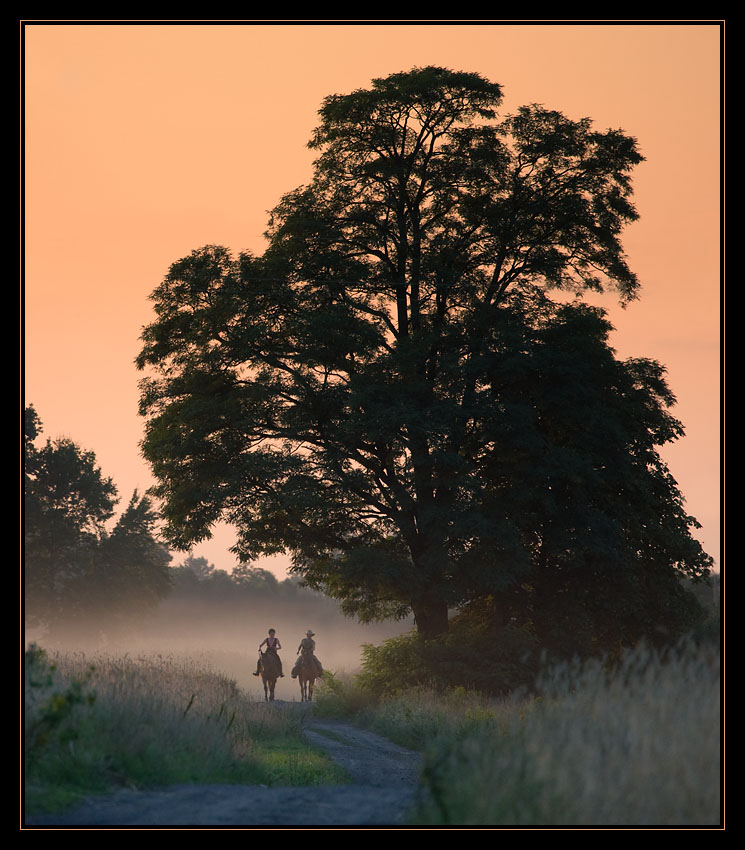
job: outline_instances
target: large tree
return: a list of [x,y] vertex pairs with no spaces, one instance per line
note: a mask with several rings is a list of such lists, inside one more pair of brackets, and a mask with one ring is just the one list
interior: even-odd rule
[[630,199],[630,172],[642,159],[633,138],[532,104],[500,120],[501,88],[478,75],[428,67],[373,81],[372,88],[325,99],[310,147],[318,151],[312,182],[285,196],[271,215],[266,252],[258,257],[208,245],[174,264],[153,297],[157,318],[143,333],[141,411],[147,418],[144,452],[156,475],[170,542],[186,550],[222,518],[237,526],[241,559],[288,550],[307,581],[341,599],[347,611],[367,618],[413,612],[420,632],[430,637],[447,630],[449,608],[483,596],[502,597],[534,580],[580,568],[616,574],[705,575],[709,561],[690,535],[692,520],[655,448],[682,432],[666,411],[672,399],[656,363],[615,361],[607,341],[609,327],[598,311],[560,303],[589,290],[615,289],[623,302],[636,296],[638,282],[626,263],[620,240],[623,225],[638,218]]

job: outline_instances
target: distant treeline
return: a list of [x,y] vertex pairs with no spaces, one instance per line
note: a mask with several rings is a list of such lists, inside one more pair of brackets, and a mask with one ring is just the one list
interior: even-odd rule
[[151,642],[175,642],[179,645],[221,646],[242,645],[253,648],[265,637],[269,628],[275,628],[282,640],[285,653],[293,653],[299,640],[310,627],[316,632],[327,657],[331,645],[333,655],[345,656],[344,647],[353,647],[357,664],[359,657],[359,646],[363,643],[382,640],[411,628],[412,622],[361,625],[342,614],[337,601],[306,587],[295,576],[281,580],[265,568],[237,565],[232,573],[216,568],[204,558],[190,555],[182,562],[170,568],[171,591],[139,626],[138,635]]
[[309,596],[319,596],[301,587],[298,579],[290,577],[280,580],[270,571],[263,568],[239,564],[235,566],[232,572],[217,568],[204,557],[189,555],[183,562],[169,568],[169,574],[172,585],[171,595],[183,598],[198,595],[201,600],[222,598],[224,595],[234,599],[236,594],[254,596],[258,594],[264,594],[294,597],[299,593]]

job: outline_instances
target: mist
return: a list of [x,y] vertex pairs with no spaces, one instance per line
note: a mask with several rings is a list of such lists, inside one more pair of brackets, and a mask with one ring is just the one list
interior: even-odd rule
[[413,626],[413,619],[365,624],[344,616],[335,601],[309,590],[298,588],[293,594],[235,594],[216,597],[174,592],[149,613],[131,617],[103,636],[93,624],[80,621],[49,634],[27,632],[27,642],[35,641],[48,651],[82,652],[91,657],[101,653],[108,655],[161,655],[181,659],[186,658],[227,675],[252,697],[263,699],[263,687],[259,678],[254,677],[259,645],[267,635],[269,628],[274,628],[282,646],[280,654],[285,675],[277,684],[277,699],[300,700],[299,685],[290,676],[299,644],[308,629],[313,630],[317,656],[326,670],[336,673],[354,673],[360,669],[363,644],[376,644],[410,630]]

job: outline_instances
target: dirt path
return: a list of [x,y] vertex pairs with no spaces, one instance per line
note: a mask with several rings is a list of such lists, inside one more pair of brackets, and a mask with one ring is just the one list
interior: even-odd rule
[[415,797],[420,763],[419,754],[404,749],[381,737],[345,724],[309,719],[305,734],[310,742],[325,749],[333,760],[346,769],[354,784],[349,785],[293,788],[269,788],[261,786],[212,785],[177,785],[154,791],[119,791],[107,796],[91,798],[74,810],[61,815],[35,817],[27,821],[27,826],[42,827],[108,826],[131,827],[165,826],[178,827],[220,826],[249,827],[340,826],[395,826],[403,823]]

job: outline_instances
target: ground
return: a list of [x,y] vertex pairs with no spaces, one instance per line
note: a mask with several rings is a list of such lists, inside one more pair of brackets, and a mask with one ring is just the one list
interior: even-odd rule
[[280,787],[221,785],[177,785],[154,791],[121,790],[109,795],[90,798],[77,808],[62,815],[45,815],[27,819],[27,827],[115,826],[124,827],[170,826],[175,827],[220,826],[246,827],[345,826],[394,826],[403,824],[416,796],[420,761],[419,755],[374,734],[346,724],[317,720],[310,717],[305,734],[313,744],[323,747],[334,761],[346,769],[354,784],[342,786]]

